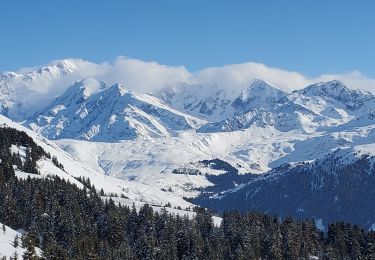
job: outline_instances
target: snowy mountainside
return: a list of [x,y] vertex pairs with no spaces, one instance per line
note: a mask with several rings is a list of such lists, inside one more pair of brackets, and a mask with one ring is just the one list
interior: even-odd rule
[[65,60],[58,60],[44,66],[37,68],[33,68],[25,72],[6,72],[0,73],[0,113],[10,117],[15,120],[21,121],[35,112],[42,108],[43,105],[51,101],[55,95],[60,95],[62,90],[75,79],[76,80],[83,77],[85,67],[90,66],[94,66],[94,64],[78,59],[67,59]]
[[[11,259],[16,256],[21,258],[24,253],[25,253],[26,249],[22,247],[21,238],[23,234],[21,231],[14,230],[11,228],[7,226],[0,223],[0,256],[1,258],[6,257],[6,259]],[[40,248],[36,248],[36,252],[39,257],[42,255],[42,250],[41,252]],[[17,240],[18,244],[15,248],[14,241]]]
[[[149,139],[125,140],[127,141],[109,143],[101,142],[92,142],[68,139],[56,140],[56,143],[67,152],[73,156],[86,164],[91,168],[106,175],[109,175],[120,179],[129,180],[146,185],[169,191],[182,197],[194,197],[200,195],[200,189],[215,185],[207,176],[214,175],[225,175],[227,172],[220,169],[213,169],[198,162],[204,160],[210,160],[213,158],[218,158],[229,163],[239,169],[239,174],[248,173],[251,169],[247,162],[237,158],[236,154],[230,154],[231,150],[251,136],[251,132],[243,136],[238,136],[237,133],[219,133],[214,136],[208,134],[204,136],[191,132],[182,132],[176,137]],[[203,174],[179,174],[175,171],[182,168],[193,169]],[[259,140],[264,138],[259,136]]]
[[74,84],[52,103],[33,118],[26,122],[30,127],[44,136],[50,139],[70,138],[97,141],[106,141],[111,142],[121,140],[135,139],[139,137],[144,137],[153,138],[175,136],[177,131],[193,129],[203,124],[204,121],[171,109],[158,99],[152,95],[135,93],[118,84],[110,86],[91,78],[88,78]]
[[367,229],[373,229],[375,222],[375,211],[373,205],[375,178],[374,166],[375,157],[361,152],[346,149],[336,151],[320,159],[310,162],[302,162],[283,165],[275,168],[271,171],[235,188],[195,201],[205,206],[221,211],[236,209],[242,211],[259,211],[286,217],[290,216],[301,219],[314,218],[322,228],[326,228],[328,224],[337,221],[343,221],[355,224]]
[[[130,140],[115,143],[91,142],[65,139],[56,141],[58,145],[73,156],[97,171],[124,180],[128,180],[164,190],[182,197],[194,198],[200,195],[202,191],[215,189],[215,180],[212,176],[229,175],[221,170],[211,170],[198,162],[215,158],[228,163],[235,168],[239,175],[250,173],[261,174],[286,163],[315,160],[321,158],[338,149],[355,148],[361,145],[370,145],[375,143],[375,124],[364,127],[357,127],[344,131],[328,133],[323,131],[311,134],[296,131],[284,132],[277,131],[273,128],[253,128],[240,131],[203,134],[190,132],[186,133],[180,133],[177,137],[163,138],[148,140]],[[240,185],[244,180],[235,181],[240,177],[235,177],[229,180],[235,182]]]
[[[165,204],[170,203],[177,206],[186,207],[190,206],[192,204],[187,202],[177,195],[161,190],[158,188],[131,181],[123,180],[109,176],[107,176],[90,168],[67,153],[60,148],[54,143],[48,140],[29,129],[19,124],[12,121],[4,116],[0,115],[0,127],[9,127],[24,132],[33,139],[35,143],[52,156],[56,158],[58,162],[62,164],[64,170],[58,167],[48,158],[43,158],[38,161],[37,165],[40,175],[31,174],[18,171],[16,171],[16,176],[20,178],[27,178],[27,176],[36,177],[40,176],[43,177],[56,176],[70,181],[80,187],[84,186],[76,178],[84,177],[85,178],[89,178],[91,182],[98,190],[102,189],[109,194],[116,194],[119,196],[123,195],[133,200],[147,202],[151,204]],[[22,147],[12,147],[13,151],[15,149],[22,149]]]

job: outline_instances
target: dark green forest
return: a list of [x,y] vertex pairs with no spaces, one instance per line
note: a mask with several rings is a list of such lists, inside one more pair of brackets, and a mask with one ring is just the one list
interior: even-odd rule
[[[357,226],[345,223],[332,223],[325,234],[316,228],[313,220],[298,221],[288,218],[281,220],[276,216],[253,212],[244,213],[234,212],[224,212],[221,227],[214,226],[211,213],[203,209],[197,209],[197,215],[193,220],[183,216],[172,216],[166,211],[154,212],[152,206],[146,205],[139,210],[115,204],[110,198],[104,202],[93,186],[86,180],[84,189],[80,189],[76,186],[60,178],[30,178],[23,180],[16,178],[13,165],[29,173],[38,174],[36,161],[43,157],[49,158],[59,167],[63,169],[61,164],[33,142],[25,133],[7,128],[0,128],[0,222],[14,229],[23,229],[28,232],[21,238],[19,246],[27,248],[26,253],[17,259],[40,259],[35,252],[35,247],[41,248],[43,252],[42,259],[308,259],[315,256],[321,259],[375,259],[375,233],[361,229]],[[26,158],[10,152],[11,144],[26,146]]]

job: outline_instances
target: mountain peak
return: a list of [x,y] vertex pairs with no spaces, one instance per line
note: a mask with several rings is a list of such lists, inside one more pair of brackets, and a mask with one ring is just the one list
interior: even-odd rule
[[308,86],[300,91],[304,94],[311,95],[319,95],[323,93],[328,94],[334,95],[338,95],[345,92],[350,92],[350,90],[342,81],[336,80],[330,80],[332,81],[314,83],[314,84]]
[[331,80],[333,81],[321,82],[310,85],[303,89],[295,91],[295,93],[300,93],[307,96],[318,96],[324,98],[331,98],[336,100],[342,103],[346,104],[347,108],[353,110],[357,109],[361,106],[366,102],[375,98],[370,92],[359,90],[354,90],[349,88],[342,82],[338,80]]
[[50,63],[37,69],[37,70],[24,74],[25,75],[30,75],[34,73],[41,74],[48,73],[58,75],[58,74],[67,75],[76,72],[78,69],[78,64],[83,62],[82,60],[66,59],[62,60],[57,60]]
[[53,66],[54,66],[59,69],[64,73],[72,73],[76,71],[77,69],[77,61],[78,63],[82,62],[82,60],[78,60],[76,61],[72,59],[66,59],[62,60],[58,60],[53,64],[49,64]]
[[253,87],[262,86],[269,87],[278,88],[274,86],[270,83],[264,80],[257,78],[253,80],[252,81],[249,87]]
[[89,77],[86,78],[82,80],[78,81],[77,81],[72,85],[61,95],[56,99],[56,102],[64,103],[68,103],[72,102],[75,103],[79,103],[87,99],[91,96],[102,91],[107,88],[108,88],[108,86],[105,82],[99,81],[93,78]]
[[110,92],[114,92],[120,95],[121,96],[125,95],[126,93],[130,93],[130,91],[128,90],[122,85],[118,83],[115,84],[108,88],[109,93]]
[[255,109],[255,108],[268,107],[276,102],[286,95],[287,93],[276,87],[264,81],[259,79],[255,79],[248,88],[244,89],[237,98],[233,101],[232,106],[235,108],[245,112]]

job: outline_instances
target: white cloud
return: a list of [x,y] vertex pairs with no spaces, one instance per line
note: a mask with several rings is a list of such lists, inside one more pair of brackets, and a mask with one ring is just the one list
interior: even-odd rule
[[162,65],[156,62],[149,62],[123,57],[118,57],[107,73],[100,76],[99,78],[110,83],[119,83],[124,84],[127,88],[141,92],[149,92],[153,93],[165,87],[174,87],[188,83],[191,76],[191,74],[185,67],[181,66],[174,67],[170,66]]
[[156,62],[148,62],[121,56],[117,58],[113,64],[104,63],[100,65],[99,70],[91,75],[111,83],[121,83],[130,89],[141,92],[146,92],[155,93],[159,90],[166,87],[177,87],[182,85],[197,84],[215,84],[232,92],[236,93],[249,85],[252,80],[257,79],[261,79],[271,83],[287,91],[303,88],[310,84],[322,81],[326,81],[336,79],[343,81],[349,87],[355,89],[360,89],[375,92],[375,79],[366,76],[357,71],[349,72],[341,74],[325,74],[314,78],[310,78],[300,73],[272,67],[259,63],[249,62],[238,64],[227,65],[220,67],[209,67],[194,73],[189,72],[184,66],[170,66],[162,65]]
[[112,63],[105,62],[97,64],[77,59],[69,59],[65,60],[75,64],[77,68],[76,72],[68,76],[55,79],[49,79],[42,83],[38,82],[38,88],[44,88],[44,92],[48,92],[56,94],[60,93],[75,81],[80,80],[85,77],[94,77],[99,80],[105,81],[111,84],[120,83],[132,90],[143,92],[157,93],[160,89],[168,87],[178,87],[182,85],[197,84],[215,84],[232,92],[236,93],[249,85],[252,80],[257,79],[261,79],[271,83],[287,91],[295,90],[316,82],[325,81],[336,79],[341,80],[350,87],[375,92],[375,79],[366,76],[357,71],[349,72],[341,74],[325,74],[314,78],[310,78],[300,73],[277,68],[270,67],[260,63],[249,62],[238,64],[227,65],[220,67],[209,67],[194,73],[189,72],[184,66],[169,66],[160,64],[156,62],[149,62],[120,56]]
[[314,78],[307,77],[300,73],[266,66],[265,64],[250,62],[240,64],[228,65],[220,67],[207,68],[195,73],[194,78],[197,83],[203,83],[205,82],[217,84],[225,88],[231,89],[242,89],[250,84],[250,82],[255,79],[261,79],[281,88],[282,90],[290,91],[303,88],[313,83],[332,80],[339,80],[345,83],[349,88],[356,89],[360,89],[375,92],[375,79],[364,75],[358,71],[354,71],[341,74],[324,74]]
[[281,88],[288,91],[300,88],[307,85],[310,81],[305,77],[297,72],[293,72],[276,68],[269,67],[263,64],[250,62],[240,64],[228,65],[221,67],[217,67],[207,68],[195,73],[194,77],[197,82],[203,82],[214,83],[225,88],[236,90],[244,88],[249,85],[252,80],[257,79],[261,79]]

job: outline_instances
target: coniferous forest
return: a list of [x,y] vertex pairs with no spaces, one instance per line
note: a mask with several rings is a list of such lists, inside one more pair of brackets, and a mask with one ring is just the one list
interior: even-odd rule
[[[329,226],[327,232],[322,232],[315,227],[314,220],[297,221],[290,218],[281,220],[276,216],[253,212],[246,213],[232,212],[224,212],[221,227],[214,226],[210,212],[203,209],[197,209],[197,215],[193,220],[183,216],[172,216],[166,211],[154,212],[152,206],[146,205],[138,210],[116,204],[110,199],[104,201],[89,182],[85,180],[85,188],[81,189],[65,180],[58,178],[30,178],[23,180],[16,178],[13,165],[26,172],[38,174],[36,161],[44,156],[51,159],[57,166],[63,169],[61,164],[33,142],[25,133],[9,128],[0,128],[1,161],[0,166],[0,222],[14,229],[22,229],[26,231],[19,245],[27,249],[23,256],[18,256],[19,259],[189,259],[360,259],[375,259],[375,232],[366,231],[356,226],[344,223],[334,223]],[[21,159],[19,154],[11,153],[10,148],[12,144],[21,145],[26,148],[26,157]],[[35,247],[42,248],[42,257],[36,256]]]

